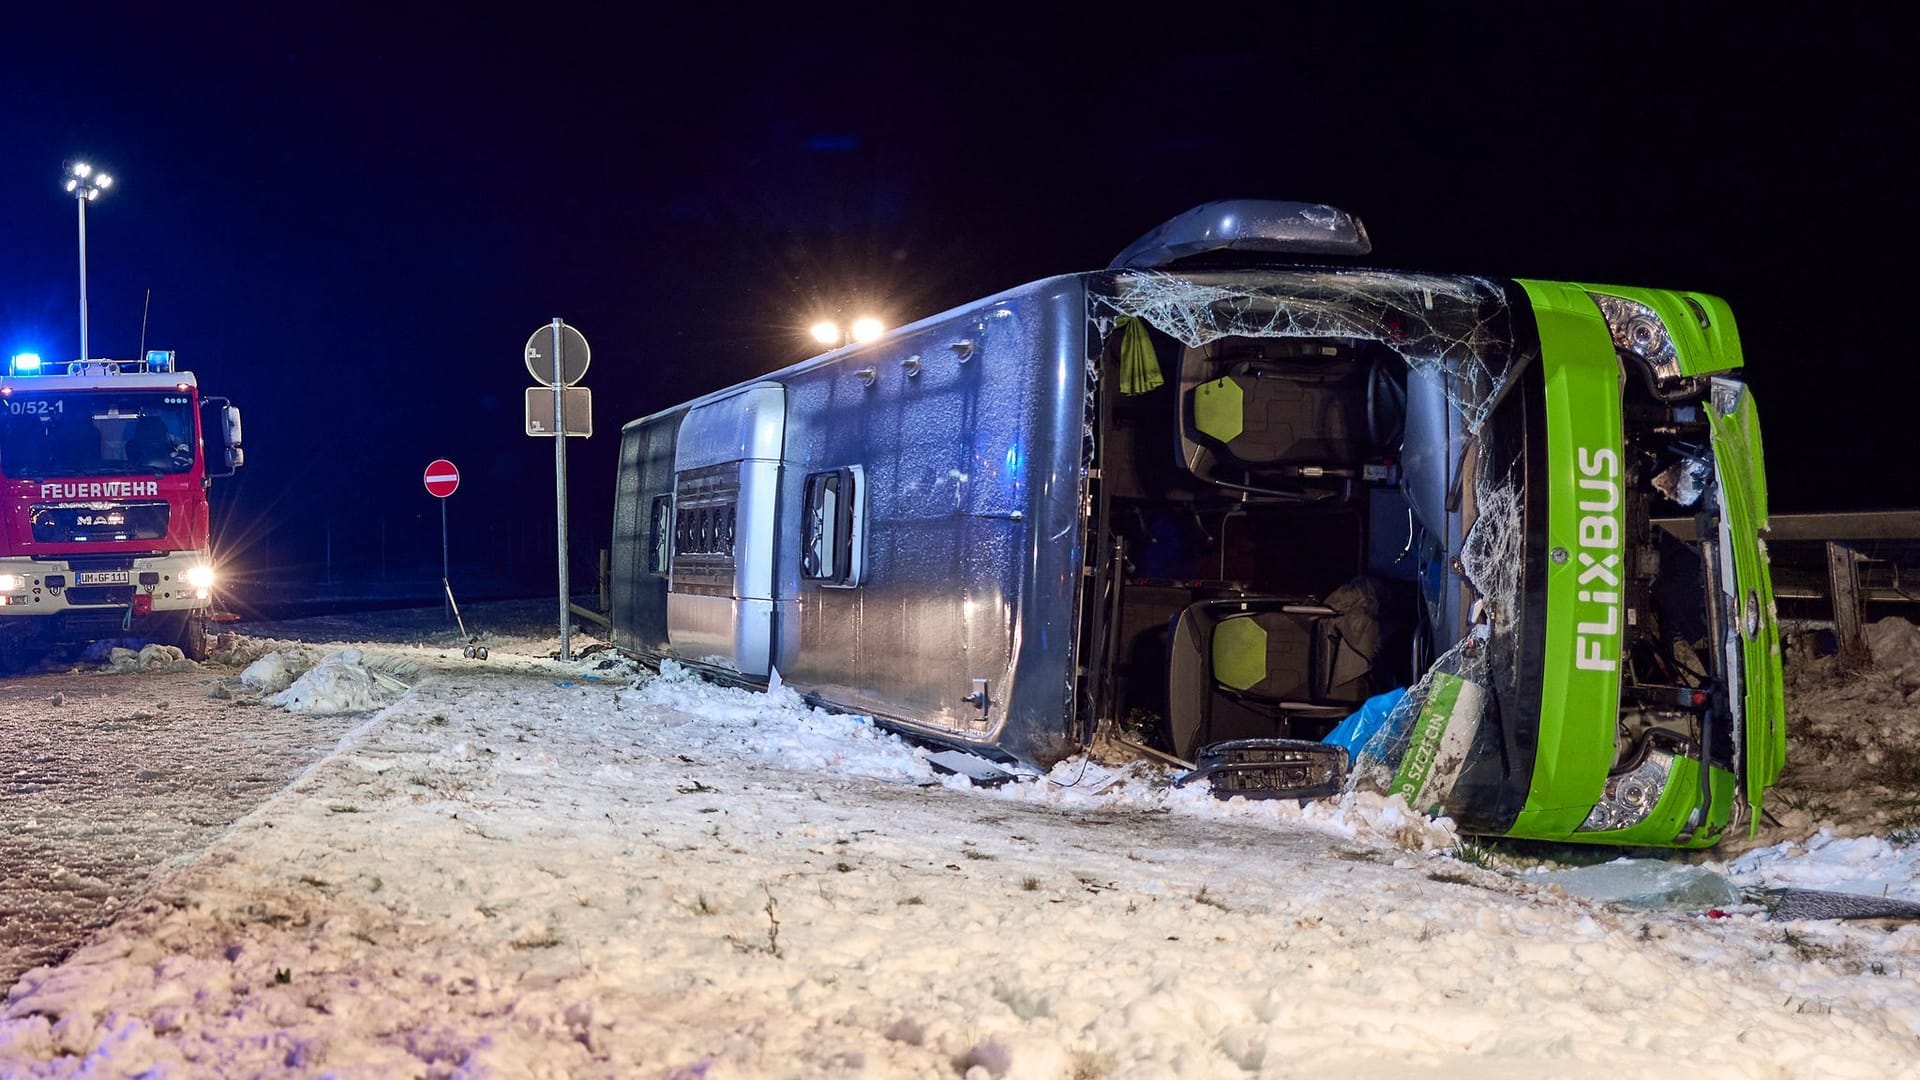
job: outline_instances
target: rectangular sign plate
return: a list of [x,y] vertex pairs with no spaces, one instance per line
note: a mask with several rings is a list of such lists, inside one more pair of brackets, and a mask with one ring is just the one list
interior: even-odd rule
[[[553,437],[554,417],[554,390],[549,387],[528,387],[525,392],[525,422],[527,435],[538,437]],[[590,437],[592,433],[591,403],[590,390],[585,387],[566,387],[563,404],[566,433],[569,437]]]
[[76,585],[86,585],[129,584],[131,580],[130,571],[83,571],[76,574]]

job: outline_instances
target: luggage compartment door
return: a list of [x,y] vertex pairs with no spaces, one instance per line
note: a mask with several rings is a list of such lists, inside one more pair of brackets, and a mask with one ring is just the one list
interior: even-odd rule
[[670,650],[676,657],[763,677],[769,673],[776,646],[774,551],[786,413],[786,388],[765,382],[690,410],[682,424],[676,446],[672,569],[667,600]]

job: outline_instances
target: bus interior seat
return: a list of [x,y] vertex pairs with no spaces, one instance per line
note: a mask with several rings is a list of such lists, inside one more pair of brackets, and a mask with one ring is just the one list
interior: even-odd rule
[[1192,430],[1216,445],[1218,452],[1237,465],[1252,469],[1292,465],[1356,466],[1364,462],[1368,451],[1364,370],[1350,364],[1333,371],[1326,366],[1250,360],[1233,363],[1222,377],[1198,384],[1188,393]]
[[1374,610],[1345,586],[1335,594],[1349,606],[1266,600],[1212,600],[1191,604],[1178,615],[1169,644],[1167,737],[1176,754],[1188,760],[1204,744],[1239,738],[1317,738],[1377,691],[1375,665],[1382,643]]

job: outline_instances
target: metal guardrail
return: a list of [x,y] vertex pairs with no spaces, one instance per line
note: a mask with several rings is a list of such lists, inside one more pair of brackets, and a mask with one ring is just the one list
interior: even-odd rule
[[[1856,511],[1824,513],[1774,514],[1769,517],[1767,536],[1770,543],[1789,541],[1842,541],[1897,540],[1920,541],[1920,510],[1892,510],[1888,511]],[[1682,539],[1696,539],[1694,520],[1691,516],[1678,518],[1656,518],[1653,523]]]
[[[1781,553],[1801,545],[1824,545],[1826,588],[1824,594],[1810,586],[1782,587],[1776,574],[1776,599],[1815,599],[1823,595],[1831,601],[1841,655],[1864,656],[1864,606],[1869,603],[1920,603],[1920,510],[1885,510],[1770,515],[1766,537],[1777,568],[1782,565]],[[1694,518],[1656,518],[1655,524],[1681,539],[1692,540],[1697,536]],[[1902,567],[1912,571],[1913,587],[1901,584]],[[1867,567],[1881,580],[1863,579],[1862,567]]]

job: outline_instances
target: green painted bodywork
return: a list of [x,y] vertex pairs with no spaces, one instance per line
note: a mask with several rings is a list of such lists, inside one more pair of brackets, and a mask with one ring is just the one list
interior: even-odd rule
[[1743,366],[1744,355],[1731,307],[1722,298],[1704,293],[1625,286],[1581,284],[1572,287],[1585,291],[1617,296],[1644,304],[1660,316],[1675,347],[1675,359],[1681,375],[1696,376],[1726,372]]
[[[1677,759],[1656,805],[1645,819],[1628,828],[1606,832],[1577,832],[1600,796],[1613,763],[1620,697],[1623,596],[1609,625],[1602,606],[1579,595],[1603,586],[1599,579],[1582,584],[1581,539],[1607,533],[1599,518],[1611,518],[1613,536],[1625,539],[1622,501],[1579,481],[1598,477],[1598,454],[1611,450],[1613,479],[1624,496],[1622,369],[1608,328],[1589,290],[1641,302],[1660,316],[1675,347],[1675,363],[1682,376],[1701,377],[1734,370],[1744,362],[1736,324],[1726,302],[1706,293],[1520,280],[1531,301],[1539,331],[1545,393],[1548,551],[1568,553],[1546,567],[1546,631],[1534,771],[1526,802],[1507,834],[1520,837],[1629,845],[1706,847],[1719,839],[1731,819],[1737,786],[1756,829],[1762,797],[1785,765],[1785,732],[1779,637],[1764,541],[1767,507],[1760,429],[1749,392],[1735,379],[1714,379],[1710,400],[1702,403],[1710,425],[1723,517],[1722,535],[1738,598],[1728,615],[1740,638],[1734,651],[1742,674],[1744,723],[1738,740],[1741,776],[1713,767],[1711,805],[1695,828],[1702,789],[1698,760]],[[1600,659],[1613,661],[1611,670],[1594,670]],[[1757,631],[1748,634],[1750,612],[1757,617]],[[1588,555],[1602,557],[1590,542]]]
[[1710,846],[1719,840],[1728,823],[1735,783],[1732,774],[1716,766],[1712,770],[1714,798],[1705,826],[1696,830],[1683,843],[1675,839],[1687,832],[1689,822],[1698,804],[1699,785],[1699,761],[1688,758],[1678,758],[1674,763],[1668,782],[1654,808],[1644,820],[1630,828],[1608,831],[1582,832],[1563,839],[1626,846],[1678,846],[1699,848]]
[[[1578,602],[1583,563],[1577,557],[1582,516],[1612,516],[1615,538],[1624,537],[1624,504],[1616,497],[1609,514],[1584,514],[1578,507],[1582,493],[1576,485],[1580,451],[1611,450],[1616,484],[1625,483],[1618,468],[1623,438],[1619,364],[1609,331],[1592,299],[1578,286],[1552,282],[1520,281],[1533,304],[1540,340],[1547,415],[1548,550],[1568,553],[1564,563],[1550,558],[1546,569],[1547,603],[1538,737],[1531,785],[1524,806],[1507,834],[1520,837],[1565,840],[1583,823],[1602,793],[1614,756],[1620,692],[1621,605],[1616,603],[1611,634],[1579,634],[1579,623],[1596,617],[1597,605]],[[1612,664],[1606,671],[1577,667],[1575,649],[1583,636]]]
[[[1769,517],[1761,432],[1751,393],[1742,383],[1719,381],[1707,410],[1724,518],[1723,538],[1731,549],[1736,602],[1732,617],[1740,637],[1739,649],[1744,688],[1742,748],[1745,796],[1750,808],[1750,833],[1757,834],[1764,793],[1778,778],[1785,763],[1786,747],[1782,660],[1769,561],[1762,537]],[[1743,365],[1744,356],[1733,311],[1725,300],[1711,294],[1621,286],[1584,284],[1580,288],[1640,302],[1659,314],[1675,347],[1676,366],[1684,376],[1699,377],[1731,372]],[[1757,631],[1747,632],[1749,606],[1759,607]],[[1716,808],[1722,800],[1716,783]]]
[[1785,724],[1781,649],[1772,588],[1761,532],[1767,519],[1758,421],[1751,395],[1739,384],[1716,385],[1709,413],[1724,518],[1723,541],[1731,551],[1736,584],[1732,620],[1739,636],[1738,650],[1743,671],[1745,795],[1754,811],[1750,828],[1756,834],[1764,792],[1777,780],[1785,763]]

